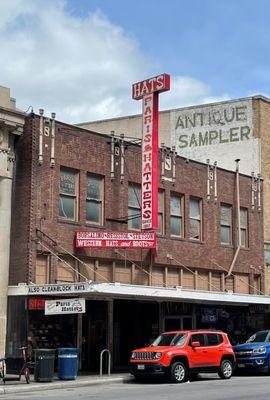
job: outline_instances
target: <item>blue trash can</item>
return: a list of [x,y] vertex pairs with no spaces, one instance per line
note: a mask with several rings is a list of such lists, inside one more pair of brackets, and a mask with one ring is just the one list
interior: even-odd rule
[[64,380],[74,380],[77,378],[78,366],[78,359],[79,349],[77,348],[59,348],[58,351],[58,378]]

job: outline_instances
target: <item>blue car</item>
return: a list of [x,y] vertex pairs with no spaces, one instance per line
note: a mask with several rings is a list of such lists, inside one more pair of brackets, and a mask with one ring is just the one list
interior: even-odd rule
[[245,343],[234,346],[234,350],[236,358],[236,367],[238,370],[248,368],[252,368],[262,372],[270,372],[270,330],[265,331],[260,331],[252,335]]

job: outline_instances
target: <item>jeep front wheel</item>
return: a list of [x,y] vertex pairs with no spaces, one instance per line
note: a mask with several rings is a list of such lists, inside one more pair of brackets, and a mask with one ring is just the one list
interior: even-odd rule
[[219,376],[222,379],[230,379],[233,373],[233,365],[231,361],[227,359],[224,359],[221,363],[220,367]]
[[171,366],[170,375],[171,381],[176,383],[180,383],[185,382],[185,381],[187,378],[187,368],[185,364],[181,362],[174,362]]

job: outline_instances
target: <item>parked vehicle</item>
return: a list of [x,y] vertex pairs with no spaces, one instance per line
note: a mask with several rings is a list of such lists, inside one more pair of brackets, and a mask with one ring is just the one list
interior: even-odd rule
[[253,368],[259,371],[266,372],[270,372],[270,330],[266,330],[264,331],[260,331],[252,335],[245,343],[234,346],[234,348],[236,359],[236,365],[237,369]]
[[194,331],[176,331],[166,332],[162,334],[148,347],[137,349],[133,351],[130,360],[131,372],[137,380],[152,375],[164,375],[174,382],[179,383],[186,381],[190,377],[200,372],[217,372],[222,379],[228,379],[232,377],[235,362],[235,358],[232,346],[226,334],[220,331],[200,330]]

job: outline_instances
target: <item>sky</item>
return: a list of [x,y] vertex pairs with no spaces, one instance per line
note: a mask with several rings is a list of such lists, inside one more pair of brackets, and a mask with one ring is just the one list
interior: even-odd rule
[[131,84],[165,72],[171,75],[171,91],[160,95],[160,109],[174,108],[262,94],[270,97],[270,53],[269,49],[270,27],[270,0],[169,0],[165,1],[149,0],[0,0],[0,85],[10,87],[12,96],[16,98],[18,107],[25,111],[31,105],[37,113],[39,108],[45,108],[45,115],[55,112],[59,120],[74,123],[117,117],[141,112],[141,102],[131,99]]

